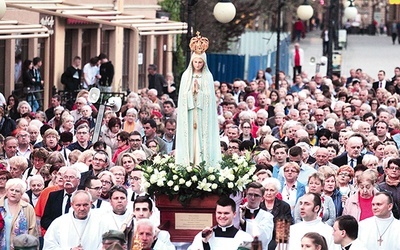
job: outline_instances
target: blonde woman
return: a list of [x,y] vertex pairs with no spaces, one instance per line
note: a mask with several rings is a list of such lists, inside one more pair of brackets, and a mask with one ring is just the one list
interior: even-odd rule
[[24,180],[18,179],[9,179],[6,184],[6,196],[0,199],[0,212],[3,218],[5,223],[4,230],[4,237],[1,237],[0,248],[6,250],[14,249],[13,246],[13,241],[14,237],[23,234],[29,234],[36,237],[38,236],[38,233],[36,221],[36,217],[34,209],[30,204],[25,201],[21,199],[26,190],[27,186]]

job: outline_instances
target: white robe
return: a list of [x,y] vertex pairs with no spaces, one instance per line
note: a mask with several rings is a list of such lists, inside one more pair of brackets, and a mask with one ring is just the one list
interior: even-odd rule
[[70,249],[79,245],[79,236],[82,235],[81,240],[81,244],[85,250],[92,250],[101,249],[102,243],[102,234],[108,231],[102,219],[94,214],[89,213],[88,219],[82,220],[75,219],[72,212],[70,212],[59,217],[52,222],[44,237],[44,246],[43,250],[63,250]]
[[358,239],[357,239],[352,242],[350,247],[349,250],[367,250],[367,249],[363,243]]
[[[386,250],[400,250],[400,221],[396,219],[392,216],[386,219],[381,219],[374,216],[364,220],[359,223],[358,239],[363,242],[368,250],[379,250],[377,249]],[[379,236],[377,226],[378,224],[380,235],[384,232],[393,218],[394,220],[390,226],[387,230],[382,236],[382,242],[380,247],[378,242]]]
[[[245,242],[249,242],[253,241],[253,237],[249,234],[241,230],[239,230],[236,234],[234,238],[215,237],[214,231],[212,236],[209,241],[210,249],[215,250],[220,250],[237,249],[241,244]],[[204,250],[202,241],[201,232],[196,235],[192,244],[188,249],[189,250]]]
[[[251,235],[255,234],[257,230],[257,233],[259,238],[262,242],[263,248],[263,250],[267,250],[268,249],[268,245],[271,240],[274,226],[273,220],[273,216],[271,213],[264,210],[260,209],[253,221],[252,219],[246,219],[246,229],[245,231]],[[254,228],[256,225],[257,229]]]
[[301,240],[304,235],[309,232],[315,232],[320,234],[325,237],[329,250],[340,249],[340,246],[334,244],[333,235],[332,236],[333,231],[332,227],[322,222],[320,217],[312,221],[303,221],[296,224],[290,226],[289,250],[301,250]]
[[157,239],[156,243],[153,248],[155,250],[175,250],[176,248],[172,243],[170,239],[170,235],[168,231],[162,230],[161,229],[157,235]]

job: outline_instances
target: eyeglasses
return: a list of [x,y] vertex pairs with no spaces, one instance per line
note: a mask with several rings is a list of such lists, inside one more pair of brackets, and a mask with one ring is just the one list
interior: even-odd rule
[[90,187],[92,188],[88,188],[90,189],[98,191],[102,189],[102,187]]
[[5,177],[0,177],[0,181],[7,181],[7,178]]
[[395,101],[393,100],[389,100],[388,103],[395,103]]
[[24,138],[29,136],[29,134],[21,134],[17,136],[20,137]]
[[141,180],[141,178],[139,177],[135,176],[130,179],[137,181]]
[[400,167],[394,166],[391,166],[387,167],[387,169],[392,170],[399,171],[400,169]]
[[250,198],[258,198],[263,197],[261,195],[253,193],[247,193],[246,196]]
[[106,184],[111,185],[112,183],[112,182],[105,180],[101,180],[102,185],[103,184]]
[[348,177],[350,176],[350,174],[345,172],[340,173],[338,174],[339,176]]
[[106,160],[102,159],[101,159],[94,157],[93,160],[94,161],[106,162]]

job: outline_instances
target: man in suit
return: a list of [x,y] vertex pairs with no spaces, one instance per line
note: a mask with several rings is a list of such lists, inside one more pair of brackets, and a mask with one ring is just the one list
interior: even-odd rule
[[378,75],[378,81],[377,81],[373,83],[373,88],[376,92],[378,88],[384,88],[389,91],[389,87],[393,85],[393,83],[389,81],[385,80],[385,71],[383,70],[379,70]]
[[52,222],[57,218],[64,214],[68,213],[71,205],[71,197],[77,190],[80,180],[80,173],[78,169],[71,167],[69,167],[65,172],[62,178],[63,178],[64,188],[58,191],[52,192],[50,193],[47,201],[45,207],[43,215],[40,223],[42,228],[47,230]]
[[102,150],[98,150],[93,156],[92,164],[92,169],[82,173],[81,175],[80,182],[79,187],[80,185],[80,189],[84,189],[86,179],[90,176],[97,176],[109,166],[110,162],[110,160],[107,153],[106,152]]
[[351,250],[366,250],[362,242],[357,239],[358,235],[358,222],[353,216],[349,215],[344,215],[337,218],[333,226],[333,232],[334,244],[340,244],[342,249]]
[[348,141],[346,145],[346,151],[341,155],[334,158],[333,157],[332,163],[339,167],[343,166],[344,165],[349,165],[353,168],[362,163],[361,151],[363,150],[363,142],[360,136],[353,136],[348,139]]

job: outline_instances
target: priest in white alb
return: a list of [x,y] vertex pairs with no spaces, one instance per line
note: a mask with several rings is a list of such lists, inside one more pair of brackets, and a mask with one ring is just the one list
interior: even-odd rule
[[44,237],[44,250],[61,250],[65,249],[80,250],[92,250],[101,249],[102,241],[102,234],[106,232],[107,229],[102,220],[94,214],[90,213],[92,203],[91,195],[87,192],[79,189],[72,197],[71,206],[74,211],[63,215],[53,221],[47,231]]
[[374,216],[364,220],[359,223],[359,230],[358,239],[363,242],[368,250],[400,250],[400,221],[395,218],[392,213],[393,203],[393,198],[389,193],[385,192],[378,192],[374,197],[372,201],[372,208]]

